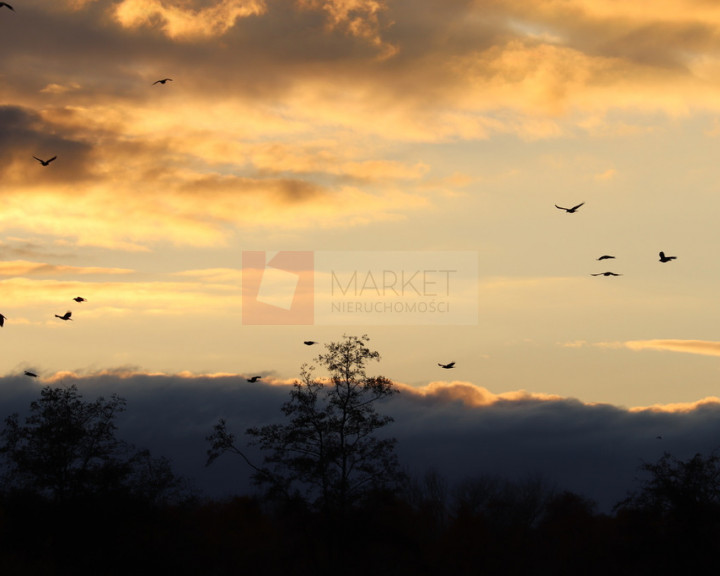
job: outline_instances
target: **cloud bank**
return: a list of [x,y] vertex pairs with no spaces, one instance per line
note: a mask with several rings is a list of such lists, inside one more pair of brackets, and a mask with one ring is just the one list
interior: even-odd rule
[[[628,409],[609,405],[581,403],[577,400],[520,391],[499,395],[469,382],[435,382],[419,389],[399,384],[400,393],[379,408],[396,420],[385,432],[397,438],[401,462],[411,474],[420,475],[432,467],[452,482],[483,475],[497,475],[515,479],[537,474],[563,489],[570,489],[596,499],[606,511],[633,487],[641,461],[655,461],[665,450],[680,458],[714,449],[720,436],[720,399],[710,399],[691,405]],[[94,373],[60,373],[40,382],[16,374],[0,378],[0,400],[5,416],[16,411],[23,415],[43,384],[62,385],[76,384],[86,399],[116,393],[127,399],[127,411],[118,419],[120,437],[172,459],[178,472],[187,475],[209,496],[220,497],[252,491],[248,470],[239,459],[224,456],[209,468],[205,467],[206,438],[219,418],[225,418],[241,442],[245,428],[282,420],[280,406],[287,400],[290,383],[265,375],[264,381],[250,385],[244,375],[146,374],[128,368]],[[261,455],[250,449],[250,456],[258,461]]]
[[[0,138],[5,206],[0,223],[34,234],[48,233],[78,244],[133,250],[161,242],[205,246],[226,242],[238,227],[262,228],[364,225],[376,218],[391,220],[428,206],[436,180],[431,166],[403,152],[408,145],[474,141],[510,135],[523,140],[598,138],[653,129],[654,116],[677,118],[698,110],[718,114],[720,12],[706,2],[663,1],[647,11],[591,0],[574,3],[479,0],[428,1],[370,0],[168,0],[105,2],[39,0],[19,10],[12,26],[4,26],[2,36],[10,46],[0,65]],[[58,161],[46,170],[31,170],[31,155],[58,155]],[[173,83],[152,86],[156,79],[170,76]],[[67,202],[77,195],[81,184],[82,204]],[[598,177],[611,178],[616,172],[606,168]],[[443,189],[453,192],[446,178]]]

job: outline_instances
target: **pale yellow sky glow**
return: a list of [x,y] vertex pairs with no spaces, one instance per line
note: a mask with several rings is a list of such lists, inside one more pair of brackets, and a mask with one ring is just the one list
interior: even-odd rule
[[[626,1],[438,0],[121,0],[30,0],[0,13],[0,311],[7,319],[1,331],[0,374],[32,367],[45,375],[123,368],[168,374],[265,374],[288,383],[315,353],[302,340],[332,341],[346,334],[368,334],[383,357],[381,373],[424,394],[441,394],[476,406],[506,400],[571,398],[628,407],[687,406],[720,395],[720,305],[718,157],[720,153],[720,7],[708,1],[662,0],[648,8]],[[475,252],[478,265],[477,294],[457,294],[458,302],[477,297],[477,322],[469,326],[351,324],[345,325],[243,325],[242,252],[247,251],[346,251],[349,263],[358,251]],[[554,208],[584,203],[574,215]],[[436,363],[456,361],[454,370],[445,372]],[[72,323],[54,318],[72,309]],[[57,159],[44,167],[32,156]],[[660,264],[659,251],[678,259]],[[591,276],[610,270],[620,277]],[[318,305],[329,297],[318,289]]]

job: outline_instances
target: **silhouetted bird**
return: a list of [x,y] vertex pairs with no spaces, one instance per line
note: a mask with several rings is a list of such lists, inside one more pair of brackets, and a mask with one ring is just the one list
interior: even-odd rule
[[2,7],[4,6],[8,8],[12,11],[14,11],[14,8],[9,4],[5,2],[0,2],[0,7]]
[[584,206],[584,202],[581,203],[571,208],[566,208],[555,205],[558,209],[564,210],[568,213],[575,213],[583,204]]
[[249,382],[254,383],[258,381],[258,380],[262,378],[261,376],[254,376],[249,379],[246,379],[248,383]]
[[60,319],[65,321],[69,320],[73,320],[71,318],[72,313],[71,311],[67,311],[64,315],[60,316],[60,315],[55,314],[55,317],[60,318]]
[[6,318],[4,315],[0,314],[0,327],[2,327],[4,326],[4,322]]
[[308,346],[311,346],[317,344],[317,342],[313,341],[304,341],[304,344]]
[[455,362],[454,361],[447,364],[444,364],[438,363],[438,367],[439,366],[445,369],[449,369],[454,368],[455,364]]
[[24,375],[35,378],[37,377],[37,374],[34,373],[30,371],[24,371]]
[[659,436],[656,436],[656,439],[662,440],[662,436],[661,435],[657,435]]
[[35,156],[32,157],[34,158],[42,164],[42,166],[47,166],[53,161],[57,158],[57,156],[53,156],[53,157],[47,160],[43,160]]
[[81,302],[85,302],[88,300],[82,297],[78,296],[78,297],[73,298],[73,300],[79,303]]
[[611,272],[606,272],[602,273],[590,274],[593,276],[620,276],[623,274],[618,274]]
[[161,79],[154,82],[153,85],[157,84],[158,83],[164,84],[168,81],[174,81],[170,78],[163,78],[165,79]]
[[674,256],[665,256],[664,252],[660,251],[662,252],[659,252],[660,259],[659,260],[660,262],[665,263],[673,260],[677,258]]
[[615,257],[610,255],[603,255],[600,257],[596,259],[599,261],[607,259],[615,259]]

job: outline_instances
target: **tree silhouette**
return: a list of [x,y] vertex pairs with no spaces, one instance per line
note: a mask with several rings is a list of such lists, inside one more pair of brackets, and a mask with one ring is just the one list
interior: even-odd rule
[[227,430],[226,422],[222,419],[209,437],[208,463],[227,451],[240,456],[254,469],[254,480],[267,489],[269,495],[287,498],[300,497],[320,510],[343,513],[371,491],[395,488],[401,477],[393,438],[381,437],[376,433],[394,420],[377,412],[377,403],[397,393],[391,381],[383,377],[368,377],[365,371],[366,362],[380,359],[380,354],[367,348],[368,336],[359,337],[345,335],[343,341],[326,344],[327,353],[318,355],[316,362],[329,370],[330,377],[322,380],[314,377],[315,366],[302,365],[300,380],[294,383],[289,399],[281,408],[288,422],[250,428],[245,431],[251,438],[251,442],[266,453],[262,467],[254,465],[236,445],[234,436]]
[[698,453],[686,460],[679,459],[666,452],[656,463],[642,463],[641,469],[649,474],[642,483],[640,490],[631,493],[622,501],[616,505],[627,545],[635,549],[651,552],[648,557],[653,556],[658,566],[656,573],[701,573],[705,567],[716,560],[717,543],[720,538],[720,457],[715,451],[706,456]]
[[6,418],[4,428],[0,434],[0,453],[6,464],[2,484],[5,490],[31,492],[56,501],[63,501],[79,497],[116,495],[121,494],[137,497],[147,501],[161,501],[182,494],[185,489],[184,479],[174,476],[168,461],[162,458],[152,458],[147,450],[136,451],[132,446],[116,438],[115,417],[125,409],[125,400],[114,394],[106,401],[102,396],[92,402],[83,400],[76,386],[66,387],[43,387],[39,399],[30,403],[30,413],[22,424],[17,412]]
[[713,453],[706,457],[698,453],[686,461],[679,460],[666,452],[656,463],[643,463],[641,469],[651,475],[644,481],[640,491],[630,493],[627,498],[619,503],[615,508],[636,509],[656,513],[664,516],[669,515],[676,517],[691,516],[712,511],[716,515],[720,510],[720,455]]

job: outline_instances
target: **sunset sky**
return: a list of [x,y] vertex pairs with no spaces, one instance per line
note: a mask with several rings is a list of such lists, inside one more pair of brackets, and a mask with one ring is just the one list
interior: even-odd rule
[[[0,372],[6,380],[31,369],[41,376],[29,386],[108,371],[202,379],[207,375],[263,376],[265,383],[290,383],[321,348],[303,346],[303,340],[326,342],[366,332],[383,359],[375,371],[429,396],[441,392],[453,398],[563,399],[633,410],[659,405],[686,412],[705,399],[720,396],[720,226],[720,5],[706,0],[657,0],[648,5],[618,0],[17,0],[0,11],[0,312],[8,318],[0,332]],[[472,302],[477,312],[450,324],[249,325],[242,322],[242,251],[338,253],[360,269],[368,252],[411,252],[416,263],[429,253],[472,254],[477,266]],[[58,158],[46,168],[32,158]],[[583,203],[574,215],[557,209]],[[72,309],[70,323],[53,317]],[[660,250],[678,259],[659,263]],[[608,270],[623,276],[590,276]],[[436,366],[455,360],[453,371]]]

